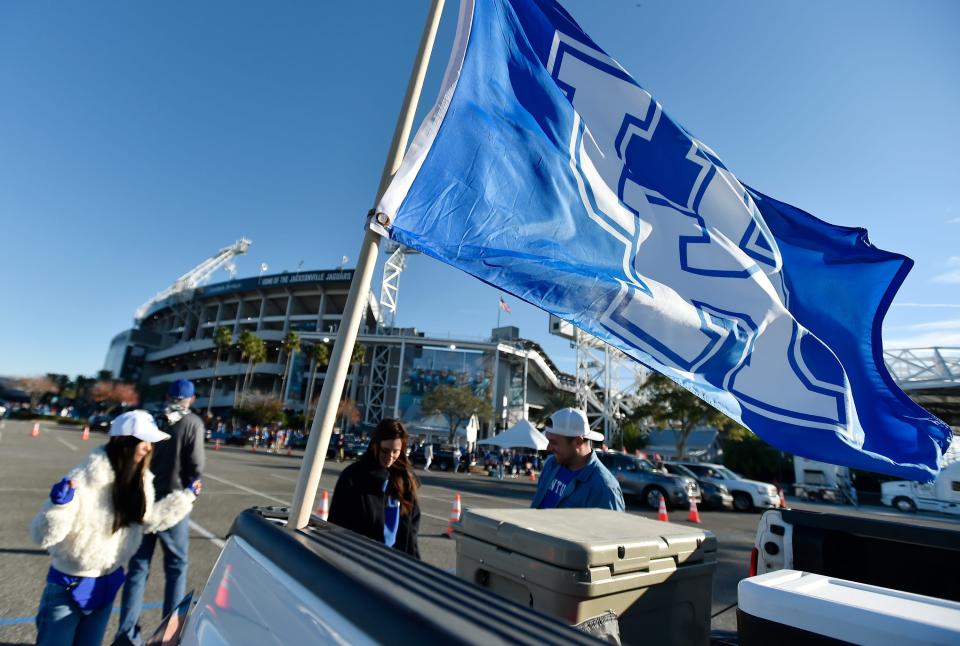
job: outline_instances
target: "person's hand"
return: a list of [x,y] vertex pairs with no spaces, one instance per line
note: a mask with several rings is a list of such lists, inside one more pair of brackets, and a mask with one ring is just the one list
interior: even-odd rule
[[76,483],[72,480],[65,478],[53,485],[50,494],[50,499],[54,504],[61,505],[69,503],[74,497],[74,491],[76,487]]
[[194,495],[199,496],[201,492],[202,486],[202,482],[200,478],[198,478],[188,482],[186,488],[194,493]]

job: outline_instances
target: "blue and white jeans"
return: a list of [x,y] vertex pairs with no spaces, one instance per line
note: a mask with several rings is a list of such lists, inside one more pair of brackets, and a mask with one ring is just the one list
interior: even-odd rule
[[98,646],[102,643],[112,609],[112,603],[95,610],[87,612],[80,610],[69,591],[63,586],[47,582],[42,595],[36,621],[38,633],[37,642],[39,646],[58,646],[71,644],[75,646]]
[[169,614],[185,596],[188,564],[189,530],[189,515],[176,525],[156,534],[145,534],[141,545],[128,564],[126,581],[123,588],[119,628],[116,638],[122,643],[122,635],[133,644],[142,644],[140,629],[138,624],[143,605],[143,596],[151,565],[151,561],[156,545],[159,541],[163,552],[164,586],[163,616]]

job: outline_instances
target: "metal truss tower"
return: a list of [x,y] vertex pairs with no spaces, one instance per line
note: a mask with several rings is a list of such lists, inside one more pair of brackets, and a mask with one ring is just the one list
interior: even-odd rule
[[[384,248],[385,252],[389,254],[383,268],[383,272],[377,321],[377,334],[389,334],[395,333],[395,324],[399,298],[400,278],[406,266],[407,256],[418,252],[393,242],[387,242]],[[390,386],[390,366],[394,347],[390,345],[377,344],[371,346],[370,378],[367,385],[367,405],[365,409],[365,423],[376,424],[380,419],[394,414],[394,403],[387,400]],[[398,370],[402,371],[403,350],[401,346]]]
[[576,394],[578,406],[586,412],[591,429],[602,432],[608,445],[612,444],[623,418],[631,414],[640,402],[639,388],[649,372],[645,367],[603,341],[579,329],[575,329],[576,365]]
[[400,283],[400,277],[406,265],[406,257],[409,252],[406,247],[393,243],[388,243],[386,250],[389,254],[383,268],[383,274],[380,297],[380,304],[381,310],[378,324],[382,331],[389,331],[394,325],[398,303]]
[[389,387],[390,363],[392,346],[384,344],[379,344],[371,347],[370,375],[367,383],[366,404],[364,408],[364,423],[375,425],[382,419],[386,417],[392,417],[394,413],[392,402],[387,402]]

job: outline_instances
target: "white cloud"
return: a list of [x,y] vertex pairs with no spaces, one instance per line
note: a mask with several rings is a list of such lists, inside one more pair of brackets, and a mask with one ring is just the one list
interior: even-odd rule
[[885,333],[884,338],[884,345],[885,349],[900,348],[943,347],[960,347],[960,319],[947,319],[949,320],[933,321],[894,328],[901,331],[895,337]]
[[960,284],[960,256],[953,256],[948,258],[946,264],[949,270],[932,278],[931,281],[937,283]]
[[960,331],[960,319],[948,319],[950,320],[935,321],[915,324],[909,327],[914,330],[919,331],[948,330],[956,330]]
[[956,217],[947,221],[947,224],[960,224],[960,217]]

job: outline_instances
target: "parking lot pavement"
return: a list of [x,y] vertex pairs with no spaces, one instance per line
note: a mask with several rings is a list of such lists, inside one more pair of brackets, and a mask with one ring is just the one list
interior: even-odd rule
[[[89,441],[82,441],[79,429],[42,424],[39,437],[30,437],[31,423],[6,420],[0,433],[0,518],[0,582],[0,643],[32,643],[35,637],[33,619],[50,559],[28,539],[29,522],[48,494],[50,486],[106,439],[103,434],[94,434]],[[191,516],[189,589],[201,590],[235,516],[250,506],[288,505],[292,498],[301,461],[298,452],[291,457],[229,446],[215,452],[209,444],[203,492]],[[449,572],[455,569],[455,542],[444,537],[455,493],[461,494],[463,508],[527,507],[537,484],[524,478],[499,480],[487,476],[417,471],[422,481],[421,553],[424,561]],[[702,528],[715,532],[719,541],[718,566],[714,580],[713,611],[718,612],[736,601],[736,584],[748,571],[749,556],[759,515],[728,512],[701,511]],[[141,625],[153,628],[160,620],[159,602],[162,598],[163,574],[154,574],[148,582],[145,598],[148,606]],[[327,460],[319,488],[332,492],[338,475],[346,464]],[[714,628],[735,630],[735,613],[731,609],[714,619]],[[629,502],[628,512],[655,519],[657,513]],[[671,522],[686,524],[686,510],[670,511]],[[829,509],[835,512],[859,514],[851,508]],[[118,616],[114,615],[107,635],[112,636]],[[155,556],[154,571],[162,573],[159,556]],[[883,510],[870,510],[869,514],[884,514]],[[812,506],[824,511],[825,505]]]

